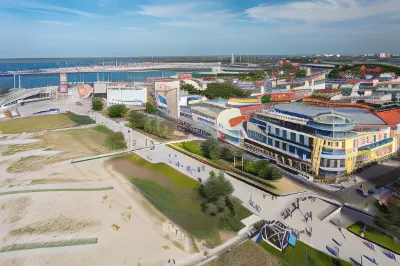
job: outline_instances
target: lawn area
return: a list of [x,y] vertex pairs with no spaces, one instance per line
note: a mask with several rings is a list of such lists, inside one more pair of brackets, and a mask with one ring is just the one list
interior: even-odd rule
[[34,143],[23,145],[14,145],[9,147],[2,155],[9,155],[25,151],[36,149],[59,151],[61,151],[61,153],[51,156],[34,156],[24,157],[11,164],[7,170],[10,172],[21,172],[39,170],[45,165],[81,157],[85,157],[123,149],[126,147],[122,134],[113,132],[102,126],[90,127],[92,128],[75,129],[42,133],[33,133],[32,139],[38,139],[39,141]]
[[[367,240],[373,243],[375,243],[379,245],[395,252],[399,254],[400,252],[400,242],[397,242],[394,240],[389,236],[380,232],[376,229],[374,227],[368,226],[367,225],[366,230],[364,237]],[[347,227],[348,230],[353,233],[359,236],[360,236],[362,231],[364,227],[364,223],[360,222],[357,222]]]
[[267,252],[259,245],[249,240],[248,240],[233,250],[222,255],[217,258],[206,264],[206,266],[224,266],[228,265],[235,266],[243,265],[262,266],[277,266],[281,265],[278,259],[273,255]]
[[31,132],[52,129],[64,128],[82,125],[94,123],[94,121],[88,116],[82,116],[74,114],[75,113],[68,113],[36,116],[21,118],[17,118],[5,121],[0,123],[0,131],[4,134],[16,134],[26,132]]
[[[228,234],[220,229],[220,222],[217,216],[211,216],[205,213],[201,209],[201,199],[196,190],[199,183],[167,165],[162,163],[153,164],[143,159],[136,155],[123,155],[109,161],[114,167],[118,171],[122,174],[139,189],[146,199],[150,202],[163,214],[183,229],[196,238],[205,240],[208,247],[213,247],[220,244],[225,240],[223,236]],[[234,206],[238,210],[235,218],[239,224],[241,219],[249,216],[250,212],[242,206]]]
[[[296,246],[294,247],[289,246],[285,248],[283,252],[281,252],[262,240],[260,244],[266,251],[270,253],[275,255],[283,265],[288,266],[329,266],[333,265],[332,260],[333,258],[325,253],[317,250],[299,241],[296,242]],[[345,266],[349,266],[354,265],[349,262],[345,261],[339,259],[340,265]],[[306,253],[308,258],[306,258]]]

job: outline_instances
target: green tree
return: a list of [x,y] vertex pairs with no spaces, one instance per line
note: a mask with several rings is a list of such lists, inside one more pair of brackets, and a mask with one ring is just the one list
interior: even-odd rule
[[222,147],[221,149],[220,147],[221,154],[221,158],[226,161],[229,162],[233,161],[233,157],[234,155],[232,151],[230,149],[226,147]]
[[210,152],[216,148],[219,144],[217,140],[213,139],[207,139],[206,141],[202,142],[201,147],[202,150],[204,155],[206,158],[210,158]]
[[92,110],[97,111],[101,111],[103,108],[104,104],[102,99],[98,97],[93,97],[92,100]]
[[295,77],[298,78],[303,78],[307,76],[307,74],[305,70],[300,70],[296,72]]
[[232,150],[232,154],[237,157],[242,157],[243,155],[243,150],[239,148],[235,148]]
[[205,182],[203,189],[203,193],[206,198],[209,202],[213,202],[217,201],[220,197],[225,197],[230,195],[233,193],[234,189],[231,183],[224,177],[224,173],[220,171],[218,175],[217,175],[212,171],[211,170],[209,179]]
[[263,95],[261,98],[261,103],[264,104],[269,103],[271,100],[271,95]]
[[207,85],[207,89],[205,90],[199,91],[200,94],[205,96],[210,99],[216,99],[220,98],[223,99],[227,99],[235,97],[240,98],[245,98],[249,97],[251,93],[245,90],[243,90],[239,88],[232,84],[226,83],[211,83]]
[[129,119],[128,117],[129,125],[130,127],[134,128],[143,129],[146,119],[146,115],[140,112],[133,110],[131,110],[129,114]]
[[156,112],[156,110],[154,106],[151,102],[146,102],[146,107],[145,111],[150,114],[155,114]]
[[199,90],[198,90],[191,84],[184,83],[181,85],[181,89],[188,92],[188,93],[193,94],[197,94]]
[[214,147],[211,151],[210,149],[209,156],[211,159],[216,161],[222,158],[223,154],[223,148],[222,148],[218,146]]
[[113,105],[108,108],[108,116],[114,118],[121,118],[126,114],[128,110],[126,106],[122,104],[117,104],[119,105]]
[[337,68],[332,69],[329,73],[328,72],[327,78],[335,79],[339,79],[340,77],[340,70]]

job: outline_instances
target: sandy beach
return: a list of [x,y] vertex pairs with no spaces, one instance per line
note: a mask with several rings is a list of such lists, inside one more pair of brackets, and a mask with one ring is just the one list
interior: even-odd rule
[[[140,265],[165,265],[170,258],[179,259],[190,255],[176,247],[169,239],[163,236],[161,224],[165,220],[153,207],[146,203],[143,197],[117,173],[105,164],[105,158],[76,164],[72,164],[68,161],[46,166],[43,170],[21,174],[8,174],[2,177],[2,188],[15,189],[19,186],[50,187],[65,187],[72,183],[84,186],[96,185],[113,186],[112,190],[98,191],[65,191],[30,193],[0,196],[0,242],[3,247],[7,245],[76,239],[97,238],[99,242],[89,245],[34,249],[0,253],[0,265]],[[113,229],[116,224],[118,230]]]

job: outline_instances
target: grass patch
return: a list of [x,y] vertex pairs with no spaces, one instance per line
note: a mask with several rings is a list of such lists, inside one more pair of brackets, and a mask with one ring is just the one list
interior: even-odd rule
[[[374,227],[368,226],[367,225],[366,230],[364,237],[367,240],[373,243],[377,244],[398,254],[400,254],[400,243],[396,241],[390,236],[385,234]],[[360,236],[363,231],[364,227],[364,223],[360,222],[357,222],[353,224],[348,226],[347,229],[351,232],[359,236]]]
[[23,196],[24,197],[13,198],[15,199],[11,199],[6,203],[8,204],[4,204],[4,209],[6,209],[6,213],[4,217],[3,223],[7,224],[11,224],[16,222],[23,218],[26,213],[25,211],[29,206],[32,202],[32,201],[31,197]]
[[204,156],[203,151],[201,147],[201,142],[195,141],[189,141],[185,142],[180,142],[175,144],[176,146],[181,148],[191,153],[192,153],[196,154],[200,156]]
[[46,179],[32,179],[30,183],[30,185],[50,184],[54,184],[69,183],[82,182],[79,180],[67,178],[48,178]]
[[113,132],[106,138],[105,143],[105,145],[112,151],[120,150],[125,149],[127,148],[123,133],[119,132]]
[[184,247],[179,243],[177,241],[173,241],[173,245],[178,248],[182,250],[183,251],[184,251]]
[[164,251],[165,250],[169,250],[171,248],[168,246],[163,246]]
[[43,157],[46,158],[45,156],[27,156],[29,157],[25,157],[21,158],[14,162],[10,165],[8,167],[6,170],[8,173],[21,173],[27,171],[37,171],[43,169],[43,165],[41,163],[43,159]]
[[70,112],[65,113],[65,114],[70,120],[74,122],[76,126],[91,124],[96,122],[90,117],[85,115],[78,115],[74,113]]
[[16,134],[26,132],[31,132],[52,129],[71,127],[88,124],[94,123],[94,120],[87,116],[82,116],[74,114],[69,112],[64,114],[57,114],[36,116],[21,118],[13,119],[2,122],[0,122],[0,131],[4,134]]
[[174,187],[179,188],[188,188],[193,189],[198,186],[198,182],[188,177],[182,173],[175,169],[163,163],[158,163],[154,164],[145,160],[140,157],[136,155],[128,154],[127,154],[116,157],[116,158],[123,159],[128,159],[130,162],[139,167],[162,174],[168,177],[172,182]]
[[96,238],[87,238],[83,239],[75,239],[58,241],[46,242],[29,243],[19,244],[15,244],[7,246],[3,246],[0,250],[0,252],[5,252],[21,250],[35,249],[42,248],[62,247],[69,246],[83,245],[92,244],[96,244],[98,239]]
[[[163,163],[153,164],[143,159],[136,155],[123,155],[115,158],[110,161],[116,170],[121,172],[131,183],[135,185],[146,199],[158,210],[184,230],[198,239],[202,239],[206,241],[207,246],[214,247],[222,243],[218,231],[227,225],[221,223],[219,217],[215,216],[211,216],[203,212],[200,205],[202,201],[196,190],[200,184],[197,181],[190,178],[171,167]],[[240,218],[248,216],[249,212],[240,205],[237,212],[235,219],[239,225],[235,224],[238,229],[244,226],[240,225]]]
[[65,218],[61,218],[51,219],[39,222],[34,223],[20,228],[11,230],[7,235],[14,237],[29,235],[48,234],[59,233],[65,233],[69,234],[78,232],[91,227],[97,227],[100,223],[96,221],[88,220],[79,220],[71,218]]
[[281,265],[278,260],[272,255],[264,250],[263,248],[251,241],[247,241],[242,244],[236,248],[229,252],[222,254],[215,259],[205,265],[208,266],[214,266],[237,265],[241,265],[264,266],[266,265],[271,266],[276,266]]
[[339,261],[341,266],[349,266],[354,265],[349,262],[334,258],[321,251],[319,251],[309,246],[302,242],[298,241],[296,242],[296,246],[294,247],[289,246],[285,248],[283,252],[281,252],[270,245],[264,241],[261,241],[260,245],[268,252],[276,256],[283,265],[288,266],[329,266],[333,265],[333,259]]
[[53,192],[66,191],[70,192],[81,191],[99,191],[110,190],[114,188],[111,185],[110,187],[98,188],[81,188],[61,189],[34,189],[26,190],[10,191],[2,192],[1,191],[0,196],[9,195],[20,194],[29,193],[48,192]]
[[74,129],[54,132],[38,133],[32,138],[40,140],[37,142],[24,145],[14,145],[9,147],[2,155],[11,155],[20,152],[36,149],[62,151],[61,153],[50,156],[34,156],[22,158],[10,165],[8,172],[22,172],[39,170],[42,166],[62,161],[91,156],[121,150],[127,148],[122,133],[115,133],[104,128],[104,126],[95,126],[95,127],[79,129]]

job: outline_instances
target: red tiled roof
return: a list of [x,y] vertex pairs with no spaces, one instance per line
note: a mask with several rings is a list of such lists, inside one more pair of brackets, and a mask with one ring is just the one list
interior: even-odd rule
[[264,108],[264,106],[262,105],[257,105],[253,106],[249,106],[240,108],[240,112],[243,114],[253,111],[263,110]]
[[271,101],[289,101],[298,99],[294,93],[292,92],[283,92],[281,93],[273,93],[269,94],[271,97]]
[[400,123],[400,108],[395,109],[382,111],[378,111],[374,113],[387,124],[390,125],[395,125]]

